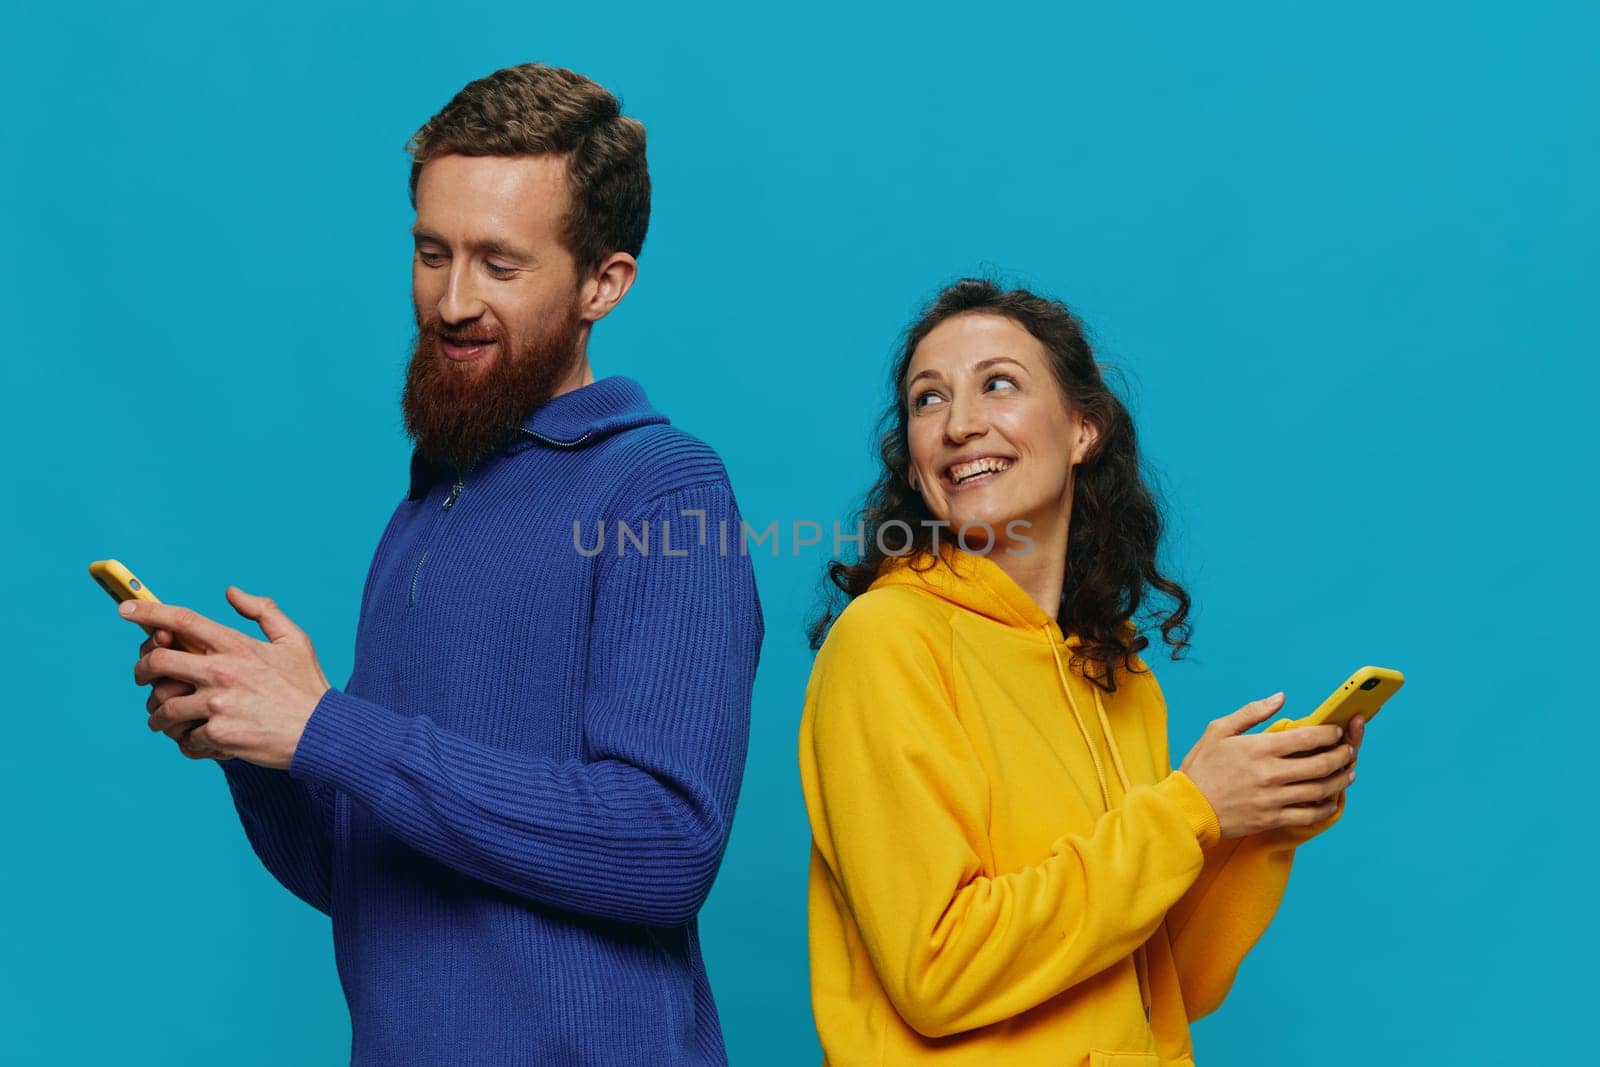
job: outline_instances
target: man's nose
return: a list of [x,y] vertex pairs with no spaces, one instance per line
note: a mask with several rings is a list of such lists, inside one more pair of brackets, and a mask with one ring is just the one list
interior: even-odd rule
[[442,321],[448,324],[457,324],[480,317],[486,308],[478,294],[469,263],[459,258],[452,261],[445,289],[438,304],[437,310]]

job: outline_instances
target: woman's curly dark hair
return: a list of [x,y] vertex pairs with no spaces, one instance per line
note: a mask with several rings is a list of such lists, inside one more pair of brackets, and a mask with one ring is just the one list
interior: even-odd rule
[[[1156,499],[1143,477],[1133,422],[1124,404],[1107,388],[1078,318],[1063,304],[1020,288],[1004,290],[989,280],[968,278],[946,287],[908,330],[892,370],[890,404],[882,420],[878,449],[884,467],[859,513],[863,532],[861,559],[853,563],[837,559],[828,564],[824,584],[826,603],[807,631],[811,647],[817,650],[844,605],[868,589],[890,555],[915,555],[932,545],[934,517],[908,482],[907,406],[904,400],[905,377],[917,346],[935,327],[956,315],[982,313],[1004,316],[1018,323],[1043,345],[1066,402],[1099,429],[1098,439],[1076,472],[1065,580],[1057,620],[1063,632],[1080,638],[1072,663],[1105,690],[1116,691],[1116,668],[1134,670],[1133,657],[1149,645],[1149,640],[1128,624],[1154,590],[1172,602],[1168,609],[1148,612],[1176,660],[1189,645],[1188,592],[1158,569],[1156,557],[1164,523]],[[879,543],[879,530],[889,523],[900,524],[888,539],[892,554]]]

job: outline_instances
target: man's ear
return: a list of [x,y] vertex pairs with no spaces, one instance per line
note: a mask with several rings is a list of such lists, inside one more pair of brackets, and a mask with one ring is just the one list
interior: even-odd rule
[[637,262],[633,256],[621,251],[611,253],[592,269],[582,284],[580,295],[581,317],[586,321],[595,322],[605,317],[623,298],[631,287],[637,275]]

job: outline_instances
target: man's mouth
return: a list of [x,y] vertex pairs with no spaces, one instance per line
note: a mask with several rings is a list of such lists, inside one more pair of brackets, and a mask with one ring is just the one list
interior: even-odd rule
[[489,353],[497,343],[494,338],[482,338],[462,337],[454,338],[441,336],[440,341],[442,351],[448,359],[458,362],[468,362],[479,358]]
[[961,461],[947,467],[943,473],[943,479],[951,489],[965,488],[986,483],[995,479],[1013,466],[1015,462],[1013,458],[990,455]]

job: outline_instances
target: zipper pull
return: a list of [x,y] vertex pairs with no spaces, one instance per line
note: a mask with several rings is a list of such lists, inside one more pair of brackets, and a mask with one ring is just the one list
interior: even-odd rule
[[455,481],[449,494],[443,504],[443,509],[448,510],[455,503],[464,487],[464,476]]

